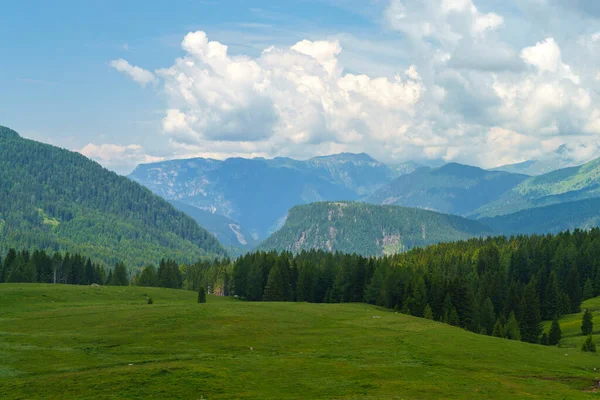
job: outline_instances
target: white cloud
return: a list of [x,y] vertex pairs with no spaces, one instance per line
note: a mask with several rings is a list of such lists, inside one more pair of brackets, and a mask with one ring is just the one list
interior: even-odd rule
[[90,143],[81,149],[76,150],[87,157],[92,159],[105,166],[116,170],[119,172],[128,173],[136,166],[142,163],[150,163],[164,160],[164,157],[151,156],[145,153],[142,146],[135,144],[130,145],[104,144],[97,145],[97,144]]
[[123,59],[118,59],[110,62],[110,66],[114,68],[118,71],[130,77],[136,82],[142,86],[145,86],[149,84],[154,84],[157,82],[154,74],[149,71],[136,66],[131,65],[130,63]]
[[[521,1],[517,9],[502,2],[483,0],[390,0],[381,11],[386,30],[384,39],[341,32],[329,37],[313,33],[309,39],[286,42],[282,37],[274,41],[278,46],[253,47],[252,56],[243,55],[231,32],[218,36],[221,40],[210,40],[204,32],[189,32],[181,43],[183,54],[168,67],[149,73],[146,80],[157,84],[161,95],[165,100],[162,129],[170,141],[164,156],[289,156],[298,158],[343,151],[364,151],[383,161],[429,158],[439,158],[489,167],[536,157],[572,140],[594,141],[600,133],[600,78],[600,36],[597,27],[549,1]],[[577,34],[571,29],[578,23]]]

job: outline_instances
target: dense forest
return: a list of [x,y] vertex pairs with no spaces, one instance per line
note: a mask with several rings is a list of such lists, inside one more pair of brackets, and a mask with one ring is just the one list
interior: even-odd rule
[[589,231],[564,232],[557,235],[499,237],[433,245],[426,248],[417,248],[402,254],[378,258],[319,251],[302,252],[295,256],[290,253],[268,253],[260,252],[244,256],[233,264],[232,291],[242,298],[253,301],[366,302],[420,317],[435,319],[477,332],[537,343],[543,334],[541,322],[563,314],[579,312],[581,301],[600,294],[600,229],[596,228]]
[[319,202],[294,207],[289,212],[284,226],[276,232],[259,246],[260,250],[268,251],[273,250],[297,253],[304,250],[318,249],[335,252],[354,253],[366,256],[378,256],[399,253],[418,246],[425,246],[430,244],[460,240],[489,235],[493,230],[479,222],[452,215],[448,215],[426,210],[396,206],[384,206],[353,202]]
[[157,260],[164,257],[181,261],[192,262],[199,259],[226,255],[225,251],[218,241],[191,218],[178,211],[171,205],[138,184],[107,170],[80,154],[22,138],[16,132],[0,126],[0,251],[4,253],[10,248],[46,250],[50,253],[66,251],[88,255],[93,261],[113,265],[118,261],[126,262],[129,267],[142,267],[147,260]]

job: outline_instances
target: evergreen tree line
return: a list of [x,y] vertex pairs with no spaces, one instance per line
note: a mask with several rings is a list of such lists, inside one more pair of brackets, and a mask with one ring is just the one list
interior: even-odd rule
[[562,314],[579,312],[582,300],[600,295],[600,229],[586,231],[565,232],[556,235],[500,237],[439,244],[388,257],[370,258],[354,255],[316,251],[306,251],[295,255],[291,253],[259,252],[244,255],[233,263],[229,292],[249,301],[303,301],[319,303],[364,302],[389,308],[419,317],[426,317],[462,327],[475,332],[534,343],[550,343],[550,333],[554,343],[560,337],[559,328],[542,336],[542,320],[556,320]]
[[79,254],[61,253],[54,253],[50,256],[43,250],[36,250],[32,252],[27,250],[17,251],[11,248],[4,258],[0,257],[0,283],[51,283],[81,285],[89,285],[93,284],[104,285],[126,286],[131,285],[160,287],[198,291],[200,287],[207,288],[210,293],[221,295],[229,295],[229,275],[230,263],[229,259],[216,259],[212,261],[202,261],[189,265],[184,264],[180,266],[174,261],[169,259],[160,261],[158,268],[148,265],[130,277],[127,267],[123,262],[117,262],[113,268],[107,268],[103,265],[94,263],[90,259]]

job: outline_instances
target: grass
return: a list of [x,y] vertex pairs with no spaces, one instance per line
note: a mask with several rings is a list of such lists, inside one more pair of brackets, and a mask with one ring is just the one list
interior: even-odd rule
[[[568,399],[589,398],[595,395],[591,391],[600,378],[600,356],[573,349],[539,346],[478,335],[435,322],[411,317],[361,304],[250,303],[209,296],[207,304],[196,304],[197,293],[155,288],[115,287],[86,287],[51,285],[0,284],[0,399],[236,399],[380,399],[471,398]],[[146,304],[146,296],[153,297],[154,305]]]
[[[562,333],[562,338],[558,347],[567,348],[580,349],[587,337],[582,335],[581,330],[581,324],[584,311],[587,309],[591,309],[594,319],[594,332],[593,337],[599,349],[600,349],[600,296],[586,301],[582,305],[582,312],[577,314],[573,314],[562,316],[559,320]],[[545,331],[548,332],[550,326],[550,322],[545,322]]]

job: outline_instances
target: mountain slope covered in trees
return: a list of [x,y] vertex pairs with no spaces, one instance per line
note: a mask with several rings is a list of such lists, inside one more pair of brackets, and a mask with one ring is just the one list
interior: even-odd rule
[[493,218],[483,218],[478,220],[496,231],[506,235],[517,234],[534,234],[557,233],[562,231],[578,229],[589,229],[600,226],[600,198],[588,199],[523,210],[516,213],[498,216]]
[[438,168],[421,168],[410,174],[400,176],[387,185],[383,187],[365,200],[370,203],[422,208],[450,214],[464,215],[496,199],[529,177],[523,175],[497,171],[487,171],[480,168],[454,163],[450,163]]
[[315,249],[372,255],[394,254],[416,247],[444,241],[452,241],[488,235],[491,231],[488,227],[476,221],[468,220],[457,216],[447,215],[425,210],[393,206],[381,206],[363,203],[343,202],[319,202],[292,208],[283,227],[260,245],[260,249],[299,252],[303,250]]
[[199,258],[225,255],[226,251],[217,240],[193,220],[145,188],[103,168],[80,154],[22,138],[14,131],[0,126],[0,251],[5,251],[10,247],[21,249],[26,248],[84,253],[92,258],[112,265],[117,261],[124,261],[130,268],[157,261],[164,257],[180,261],[194,261]]
[[581,166],[557,170],[543,175],[531,177],[525,180],[490,203],[482,206],[469,215],[475,217],[491,217],[513,213],[527,209],[591,198],[600,197],[600,157]]

